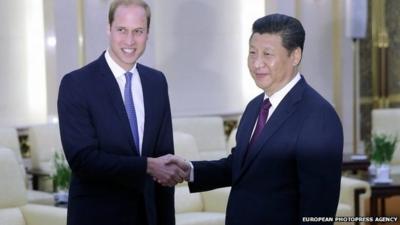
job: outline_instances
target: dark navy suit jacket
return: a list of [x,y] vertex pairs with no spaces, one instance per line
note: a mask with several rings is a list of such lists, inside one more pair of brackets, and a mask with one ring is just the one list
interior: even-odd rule
[[103,53],[98,59],[84,67],[64,76],[59,89],[58,108],[61,136],[63,147],[70,166],[73,171],[69,194],[68,215],[68,225],[128,225],[138,224],[139,217],[147,217],[148,225],[175,225],[174,204],[174,189],[162,187],[156,183],[146,173],[147,162],[146,157],[158,157],[169,153],[173,154],[173,143],[170,106],[166,80],[163,73],[137,63],[137,67],[142,85],[145,111],[145,123],[142,146],[142,156],[139,156],[135,147],[119,86],[106,61]]
[[[248,144],[263,100],[264,94],[259,95],[249,103],[241,119],[236,136],[236,147],[232,149],[232,154],[226,158],[214,161],[202,161],[194,162],[194,182],[189,184],[191,192],[204,191],[220,187],[232,186],[228,202],[226,217],[226,225],[288,225],[303,224],[302,217],[334,217],[336,212],[340,190],[341,168],[343,144],[343,133],[341,123],[333,107],[308,85],[302,76],[300,81],[291,89],[278,106],[268,121],[255,143],[249,148]],[[249,152],[242,166],[244,155],[247,148]]]

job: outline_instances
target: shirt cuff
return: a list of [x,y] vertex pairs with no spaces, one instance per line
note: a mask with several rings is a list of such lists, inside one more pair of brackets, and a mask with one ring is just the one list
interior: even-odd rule
[[193,182],[194,180],[194,167],[191,161],[188,161],[188,162],[190,166],[190,173],[188,182]]

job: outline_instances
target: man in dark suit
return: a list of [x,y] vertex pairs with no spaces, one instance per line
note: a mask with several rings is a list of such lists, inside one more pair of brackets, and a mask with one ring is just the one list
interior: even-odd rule
[[[264,92],[252,100],[247,106],[240,121],[236,137],[236,146],[228,157],[214,161],[194,161],[189,186],[191,192],[205,191],[221,187],[231,186],[226,215],[226,225],[284,225],[305,224],[308,217],[334,217],[337,209],[340,188],[343,136],[341,123],[333,107],[311,87],[306,82],[303,76],[297,70],[302,57],[305,32],[300,22],[295,18],[280,14],[273,14],[261,18],[255,21],[249,43],[248,67],[255,82]],[[183,165],[185,161],[175,158],[171,161]]]
[[64,76],[59,89],[58,108],[62,143],[67,159],[72,170],[72,176],[69,193],[68,212],[68,225],[175,225],[174,200],[174,187],[165,187],[153,181],[157,180],[168,186],[174,183],[183,181],[184,171],[175,165],[166,165],[167,160],[173,153],[173,143],[170,106],[166,79],[161,72],[137,63],[145,48],[150,24],[150,10],[147,4],[141,0],[116,0],[111,3],[109,14],[109,47],[98,59],[83,67]]

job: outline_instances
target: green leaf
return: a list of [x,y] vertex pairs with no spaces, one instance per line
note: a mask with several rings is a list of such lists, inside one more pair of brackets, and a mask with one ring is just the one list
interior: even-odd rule
[[393,136],[385,134],[374,134],[372,135],[371,146],[371,160],[377,163],[378,164],[389,163],[392,159],[396,148],[398,137],[393,135]]

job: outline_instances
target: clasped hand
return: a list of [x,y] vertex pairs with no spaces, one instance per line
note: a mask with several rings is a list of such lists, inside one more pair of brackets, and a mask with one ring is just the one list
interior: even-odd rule
[[157,158],[148,158],[147,163],[148,163],[147,167],[147,171],[153,178],[156,181],[162,185],[171,187],[186,180],[188,182],[191,170],[190,163],[182,158],[175,155],[168,154]]

